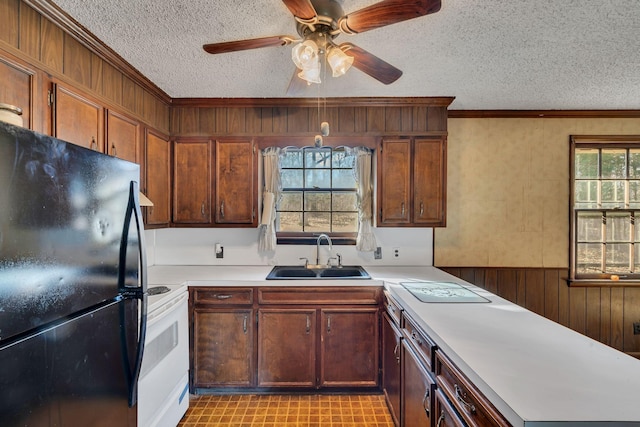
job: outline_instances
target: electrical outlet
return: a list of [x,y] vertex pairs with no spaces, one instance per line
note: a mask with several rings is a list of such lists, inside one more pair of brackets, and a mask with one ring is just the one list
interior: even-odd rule
[[395,247],[397,248],[393,248],[393,254],[395,258],[399,258],[399,248]]
[[374,259],[382,259],[382,248],[378,246],[374,252]]
[[636,335],[640,335],[640,322],[634,322],[633,325],[633,334]]

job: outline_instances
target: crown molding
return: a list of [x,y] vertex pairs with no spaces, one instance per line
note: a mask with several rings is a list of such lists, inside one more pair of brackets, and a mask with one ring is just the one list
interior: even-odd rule
[[640,110],[448,110],[448,118],[640,118]]

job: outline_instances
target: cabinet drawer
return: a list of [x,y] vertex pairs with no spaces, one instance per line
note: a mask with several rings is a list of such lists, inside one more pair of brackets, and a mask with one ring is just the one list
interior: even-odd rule
[[390,295],[388,291],[384,291],[384,301],[385,309],[389,316],[393,321],[396,326],[400,327],[400,322],[402,313],[402,309],[392,296]]
[[417,326],[412,318],[405,314],[403,317],[404,321],[404,325],[403,332],[411,346],[415,349],[417,354],[421,358],[428,370],[433,371],[433,362],[435,349],[436,347],[432,340]]
[[455,366],[439,349],[436,353],[436,380],[438,388],[444,393],[465,422],[470,426],[511,426],[484,396]]
[[225,287],[217,288],[191,288],[192,303],[200,305],[251,305],[253,302],[253,288],[229,288]]
[[441,390],[437,389],[436,388],[434,408],[435,406],[434,417],[436,427],[465,427],[464,422],[459,417]]
[[293,304],[297,305],[316,304],[322,304],[375,305],[379,304],[382,287],[343,287],[325,286],[323,287],[288,287],[284,288],[276,287],[258,287],[258,299],[260,304],[279,304],[286,305]]

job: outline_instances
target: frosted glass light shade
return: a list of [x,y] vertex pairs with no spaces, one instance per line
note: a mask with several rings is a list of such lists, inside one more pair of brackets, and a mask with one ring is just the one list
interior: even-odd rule
[[334,47],[329,51],[327,56],[327,60],[332,70],[333,77],[338,77],[344,75],[349,69],[353,65],[354,58],[345,54],[340,48]]
[[302,70],[305,70],[318,67],[319,63],[318,50],[318,46],[312,40],[307,40],[293,47],[292,52],[292,57],[293,61],[297,67]]

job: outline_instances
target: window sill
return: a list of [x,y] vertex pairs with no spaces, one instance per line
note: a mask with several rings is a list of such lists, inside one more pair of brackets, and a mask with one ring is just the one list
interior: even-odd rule
[[[277,244],[290,245],[316,245],[317,243],[318,235],[303,235],[292,233],[277,233]],[[356,236],[350,233],[338,234],[327,233],[331,239],[333,245],[356,245]],[[322,245],[326,244],[326,240],[323,240]]]
[[622,280],[600,279],[573,279],[565,278],[570,287],[640,287],[640,279],[634,280]]

